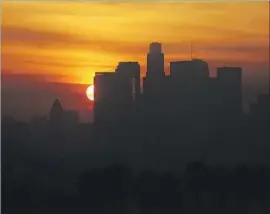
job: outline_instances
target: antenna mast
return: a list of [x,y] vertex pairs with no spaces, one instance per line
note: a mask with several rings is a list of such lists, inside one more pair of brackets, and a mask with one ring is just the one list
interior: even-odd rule
[[193,45],[191,40],[190,42],[190,58],[192,61],[193,57]]

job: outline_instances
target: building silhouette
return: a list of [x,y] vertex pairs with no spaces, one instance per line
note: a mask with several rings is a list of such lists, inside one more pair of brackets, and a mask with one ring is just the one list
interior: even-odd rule
[[242,114],[242,69],[239,67],[221,67],[217,69],[217,79],[219,90],[219,91],[221,98],[221,106],[223,107],[222,111],[223,115],[227,117],[230,116],[234,117]]
[[111,72],[99,72],[95,74],[94,81],[95,88],[94,93],[94,121],[96,124],[103,123],[103,124],[107,123],[111,123],[116,120],[116,105],[117,101],[116,78],[116,74]]
[[222,67],[217,69],[217,78],[210,78],[208,64],[204,60],[198,59],[194,59],[183,61],[175,61],[170,63],[170,75],[165,77],[164,66],[164,55],[162,51],[161,43],[154,42],[149,45],[149,52],[147,55],[147,70],[146,75],[143,80],[143,94],[140,93],[140,67],[138,62],[120,62],[114,73],[96,73],[95,80],[95,122],[109,120],[113,121],[121,118],[127,118],[131,116],[131,109],[140,103],[141,114],[148,120],[154,120],[157,118],[162,121],[174,120],[179,122],[195,124],[200,122],[205,123],[206,117],[211,118],[223,113],[233,117],[242,114],[242,71],[240,67]]
[[140,97],[140,66],[138,62],[119,62],[119,63],[115,70],[116,78],[116,91],[117,89],[115,100],[116,98],[117,105],[116,103],[117,117],[119,122],[123,122],[125,121],[127,122],[133,118],[132,114],[133,115]]
[[139,99],[140,95],[140,66],[138,62],[119,62],[119,63],[115,71],[116,72],[117,84],[119,88],[119,91],[121,91],[121,97],[124,102],[134,103]]
[[200,81],[209,78],[209,70],[208,65],[205,61],[198,59],[193,59],[191,60],[185,61],[181,61],[171,62],[170,65],[170,75],[175,78],[176,78],[180,81]]
[[64,110],[59,100],[60,99],[57,99],[54,101],[49,114],[49,120],[51,123],[51,124],[55,125],[59,125],[63,123],[64,119]]
[[134,114],[141,96],[140,87],[140,66],[138,62],[119,62],[114,72],[100,72],[96,73],[94,80],[95,87],[95,91],[94,116],[94,120],[96,124],[109,124],[112,122],[126,122],[132,118],[132,114]]
[[257,121],[261,122],[263,121],[267,123],[268,122],[269,124],[270,112],[270,96],[266,94],[263,94],[258,96],[257,102],[252,103],[250,109],[251,107],[251,114],[253,118]]
[[155,42],[150,44],[149,48],[149,52],[147,55],[147,68],[146,77],[144,78],[143,85],[143,89],[144,95],[152,97],[158,97],[162,92],[164,85],[165,74],[164,69],[164,55],[162,51],[161,43],[160,43]]
[[147,56],[147,68],[146,75],[143,79],[143,89],[141,94],[140,90],[140,66],[138,62],[120,62],[114,72],[96,73],[94,81],[95,87],[94,120],[98,130],[102,130],[106,127],[110,126],[110,131],[105,132],[123,136],[123,129],[126,134],[136,139],[129,129],[133,129],[136,135],[145,135],[152,137],[147,140],[148,142],[160,140],[165,142],[169,136],[179,140],[194,142],[207,142],[209,137],[216,130],[224,131],[224,125],[231,119],[241,118],[242,114],[242,71],[240,67],[221,67],[217,69],[217,78],[210,77],[208,63],[201,59],[194,59],[182,61],[175,61],[170,63],[170,75],[165,75],[164,68],[164,57],[161,44],[156,42],[150,44]]
[[152,78],[156,78],[160,77],[161,78],[165,76],[164,69],[164,55],[162,52],[162,48],[161,43],[153,42],[155,43],[151,43],[149,47],[149,52],[147,55],[147,72],[146,77]]
[[170,62],[170,70],[169,93],[168,97],[172,98],[169,100],[170,106],[173,106],[173,114],[171,119],[182,123],[183,126],[188,127],[192,126],[193,127],[198,126],[198,130],[205,126],[206,120],[209,116],[209,108],[211,108],[209,101],[211,92],[209,86],[210,81],[208,64],[204,61],[199,59],[193,59],[191,60]]
[[77,112],[76,111],[68,110],[64,110],[64,109],[61,104],[59,99],[55,99],[55,101],[54,101],[50,111],[49,114],[49,121],[52,126],[52,128],[58,127],[59,128],[64,128],[65,126],[76,125],[79,121],[79,116]]

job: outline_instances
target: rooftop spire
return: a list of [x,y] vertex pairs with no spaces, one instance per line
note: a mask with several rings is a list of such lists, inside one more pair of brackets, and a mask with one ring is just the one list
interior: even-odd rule
[[190,60],[194,59],[193,58],[193,44],[191,40],[190,42]]
[[59,111],[57,112],[62,111],[63,111],[62,105],[61,104],[59,100],[60,99],[55,99],[55,101],[54,101],[51,109],[51,113],[53,111]]

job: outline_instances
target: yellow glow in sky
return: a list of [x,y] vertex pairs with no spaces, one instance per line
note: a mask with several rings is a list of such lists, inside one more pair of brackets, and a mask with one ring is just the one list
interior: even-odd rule
[[148,43],[155,41],[163,43],[167,68],[169,61],[189,58],[189,42],[192,41],[194,45],[194,56],[208,61],[210,66],[229,65],[237,65],[254,68],[258,70],[269,68],[269,2],[263,2],[180,2],[36,2],[12,2],[4,1],[2,5],[2,71],[23,74],[36,74],[45,76],[52,81],[80,83],[91,84],[95,72],[102,71],[113,71],[119,61],[138,61],[145,72],[145,58],[148,48]]

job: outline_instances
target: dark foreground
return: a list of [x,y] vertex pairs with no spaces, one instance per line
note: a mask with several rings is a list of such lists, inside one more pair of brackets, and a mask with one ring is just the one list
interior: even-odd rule
[[263,213],[270,213],[270,172],[268,166],[262,166],[246,167],[245,165],[230,169],[222,167],[209,167],[200,162],[194,162],[187,165],[185,172],[180,174],[174,173],[162,173],[146,170],[135,174],[129,167],[121,165],[112,165],[101,169],[91,169],[79,174],[74,181],[76,184],[76,190],[72,193],[56,188],[47,188],[40,186],[35,186],[34,179],[29,176],[27,180],[23,180],[11,173],[5,172],[2,177],[2,210],[4,214],[15,213],[101,213],[115,213],[119,214],[123,213],[172,213],[254,213],[258,214]]

